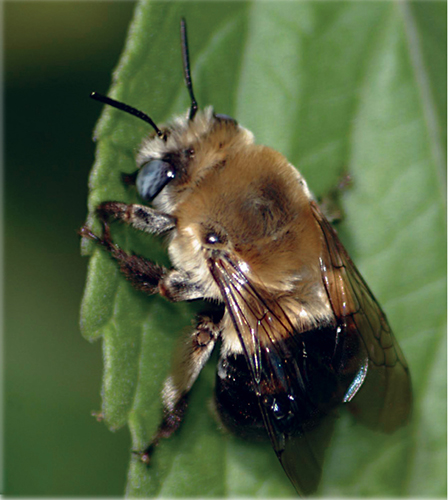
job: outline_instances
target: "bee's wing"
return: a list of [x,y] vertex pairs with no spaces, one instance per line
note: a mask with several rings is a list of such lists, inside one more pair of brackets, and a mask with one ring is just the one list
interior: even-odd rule
[[406,361],[391,331],[383,312],[342,245],[335,231],[313,201],[312,207],[315,218],[321,229],[324,243],[321,258],[322,279],[334,313],[335,322],[316,326],[314,330],[298,332],[283,310],[263,296],[250,282],[239,267],[230,260],[216,264],[212,271],[222,293],[249,366],[264,422],[274,449],[285,471],[299,493],[307,495],[315,491],[319,483],[325,451],[330,440],[338,406],[345,402],[355,416],[366,425],[390,433],[408,419],[411,408],[411,383]]
[[385,315],[341,243],[336,232],[321,212],[316,203],[312,202],[311,206],[317,222],[321,228],[324,239],[324,249],[321,259],[321,266],[323,281],[333,310],[343,336],[358,335],[363,345],[360,356],[365,356],[365,361],[359,360],[360,371],[358,378],[349,388],[344,399],[352,413],[362,422],[372,428],[388,432],[392,432],[408,420],[411,410],[412,401],[410,376],[405,358],[389,326]]
[[228,311],[241,342],[249,367],[264,423],[274,449],[285,471],[300,494],[308,495],[315,491],[320,480],[325,451],[331,437],[337,409],[349,384],[342,385],[332,364],[337,338],[335,324],[326,325],[307,332],[297,332],[285,312],[253,286],[238,266],[230,260],[213,263],[212,273],[223,295]]

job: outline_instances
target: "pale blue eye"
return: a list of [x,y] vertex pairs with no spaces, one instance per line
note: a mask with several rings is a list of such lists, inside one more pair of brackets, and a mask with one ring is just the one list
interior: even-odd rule
[[215,118],[219,119],[219,120],[231,122],[235,124],[237,124],[236,120],[233,118],[227,115],[223,114],[215,114]]
[[166,185],[170,181],[175,177],[175,169],[170,163],[160,160],[152,160],[142,166],[137,175],[136,181],[136,185],[138,192],[143,199],[149,201],[153,199]]

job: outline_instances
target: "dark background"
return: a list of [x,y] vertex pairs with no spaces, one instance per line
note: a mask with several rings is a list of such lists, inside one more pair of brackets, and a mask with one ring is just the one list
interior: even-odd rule
[[113,69],[119,58],[134,8],[134,2],[103,2],[4,2],[4,173],[4,263],[4,383],[4,481],[2,493],[9,495],[79,496],[108,495],[121,496],[124,492],[130,444],[128,431],[124,429],[114,434],[90,415],[93,410],[100,410],[100,395],[102,362],[101,343],[92,345],[82,338],[78,327],[80,302],[85,281],[87,259],[80,256],[78,230],[86,217],[87,179],[94,157],[92,131],[102,106],[88,98],[91,90],[107,93]]

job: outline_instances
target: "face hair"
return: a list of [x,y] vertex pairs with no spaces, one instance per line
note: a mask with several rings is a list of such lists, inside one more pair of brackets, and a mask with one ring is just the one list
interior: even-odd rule
[[189,120],[193,120],[194,117],[198,109],[198,105],[194,96],[192,83],[191,76],[188,45],[186,23],[184,17],[181,20],[181,39],[182,55],[184,74],[185,83],[191,99],[191,104],[189,116]]
[[96,92],[91,92],[90,97],[98,101],[116,108],[126,112],[137,117],[150,124],[153,128],[157,134],[160,139],[166,140],[166,138],[162,131],[158,128],[154,121],[146,114],[124,103],[115,100],[103,95]]

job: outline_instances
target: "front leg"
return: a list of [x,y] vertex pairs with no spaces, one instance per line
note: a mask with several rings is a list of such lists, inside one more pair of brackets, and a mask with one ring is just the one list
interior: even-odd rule
[[103,235],[100,237],[93,233],[87,226],[83,226],[79,232],[81,236],[92,240],[103,247],[118,263],[121,271],[134,287],[139,290],[151,295],[159,292],[159,285],[161,281],[168,273],[167,269],[140,256],[128,254],[112,241],[108,224],[103,221]]
[[175,218],[162,212],[155,210],[148,206],[136,204],[127,204],[119,202],[104,202],[97,207],[97,212],[100,218],[103,222],[107,222],[111,218],[118,220],[130,225],[139,230],[153,234],[161,234],[175,228],[176,222]]
[[158,293],[173,302],[203,298],[203,292],[201,287],[192,282],[187,273],[173,269],[169,270],[140,256],[127,253],[112,241],[108,220],[112,218],[122,221],[148,233],[163,233],[175,227],[175,218],[142,205],[129,205],[117,202],[105,202],[99,206],[97,210],[103,227],[103,233],[101,237],[96,235],[86,226],[82,227],[80,231],[81,236],[91,239],[103,247],[118,263],[121,271],[135,288],[150,295]]

